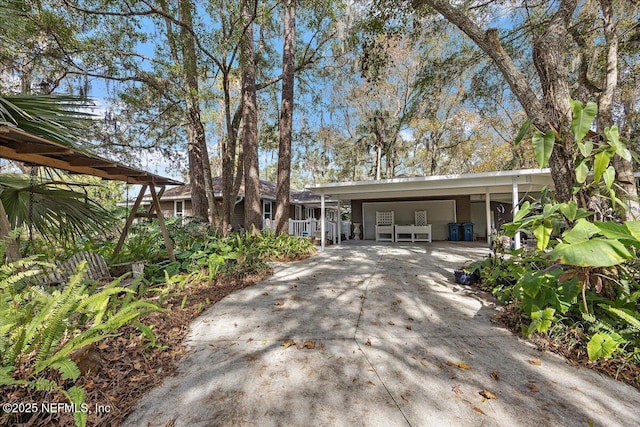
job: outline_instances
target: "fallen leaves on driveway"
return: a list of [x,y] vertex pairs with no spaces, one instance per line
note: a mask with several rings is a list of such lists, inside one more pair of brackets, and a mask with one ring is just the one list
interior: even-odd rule
[[294,346],[299,350],[304,349],[316,349],[320,350],[324,348],[324,344],[320,341],[316,342],[311,340],[305,340],[298,343],[292,339],[288,339],[283,342],[281,346],[285,348],[285,349]]
[[479,394],[485,398],[488,399],[497,399],[497,396],[493,393],[485,389],[479,392]]
[[282,347],[287,348],[292,347],[290,346],[295,346],[296,344],[294,340],[289,339],[285,341],[284,341],[282,345]]
[[468,370],[470,369],[470,366],[465,363],[458,361],[454,362],[448,361],[445,363],[449,366],[455,366],[461,369]]
[[479,408],[477,407],[473,407],[473,410],[483,415],[486,415],[486,413]]

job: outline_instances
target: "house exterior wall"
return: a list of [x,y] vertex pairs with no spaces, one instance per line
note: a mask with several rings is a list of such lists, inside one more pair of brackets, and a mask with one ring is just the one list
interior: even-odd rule
[[[175,200],[160,200],[160,206],[163,216],[166,218],[175,217]],[[190,200],[182,200],[183,204],[183,216],[188,217],[193,215],[192,205]]]
[[479,202],[475,202],[471,203],[471,221],[474,225],[474,235],[475,233],[479,240],[487,237],[486,203],[483,201]]
[[[238,203],[236,204],[231,216],[231,225],[234,231],[244,227],[245,203],[244,198]],[[174,198],[169,200],[160,200],[160,207],[163,214],[166,218],[175,217],[175,202]],[[191,200],[187,199],[188,200],[182,200],[184,216],[191,216],[193,212],[192,207]],[[289,212],[289,218],[295,218],[295,205],[291,204]],[[149,200],[145,200],[141,209],[148,210],[150,202]],[[316,218],[320,218],[320,208],[314,209]],[[269,198],[264,200],[272,202],[272,209],[275,209],[275,202]],[[303,204],[302,207],[302,216],[305,217],[305,209]]]
[[192,207],[191,200],[185,200],[184,203],[184,216],[193,216],[193,211]]
[[233,212],[231,218],[231,224],[234,230],[236,231],[244,227],[245,201],[244,202],[244,198],[242,201],[236,204]]
[[173,217],[174,215],[174,205],[173,201],[162,201],[161,199],[160,204],[160,209],[162,213],[165,218]]

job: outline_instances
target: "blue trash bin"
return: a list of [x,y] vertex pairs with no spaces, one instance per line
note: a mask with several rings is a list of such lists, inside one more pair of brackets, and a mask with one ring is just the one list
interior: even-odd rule
[[448,224],[449,228],[449,240],[452,241],[459,241],[460,239],[460,224],[458,223],[450,223]]
[[472,223],[463,223],[462,226],[462,230],[463,240],[466,241],[473,241],[474,239],[474,224]]

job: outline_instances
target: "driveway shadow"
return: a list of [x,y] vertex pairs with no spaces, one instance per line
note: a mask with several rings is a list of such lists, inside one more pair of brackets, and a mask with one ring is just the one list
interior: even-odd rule
[[561,425],[640,425],[640,392],[589,370],[569,366],[560,357],[541,353],[494,323],[495,301],[483,293],[453,283],[453,270],[468,260],[482,256],[488,251],[480,246],[437,242],[421,245],[337,246],[304,261],[279,266],[272,278],[224,298],[194,322],[188,338],[189,353],[182,359],[180,372],[147,395],[127,421],[127,425],[163,425],[174,419],[176,426],[251,425],[395,426],[488,425],[520,426]]

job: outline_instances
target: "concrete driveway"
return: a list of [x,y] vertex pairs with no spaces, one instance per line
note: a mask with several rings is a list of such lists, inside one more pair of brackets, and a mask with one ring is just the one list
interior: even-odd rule
[[278,265],[274,276],[256,286],[239,291],[220,301],[194,322],[187,342],[190,350],[181,363],[181,371],[148,394],[127,421],[128,426],[163,426],[174,420],[176,426],[584,426],[640,426],[640,392],[587,369],[570,366],[560,357],[540,352],[495,323],[496,304],[484,294],[453,283],[453,271],[467,260],[479,258],[488,252],[481,245],[458,242],[437,242],[421,245],[366,245],[347,242],[300,262]]

